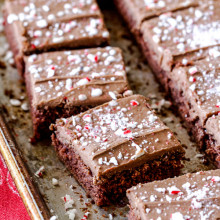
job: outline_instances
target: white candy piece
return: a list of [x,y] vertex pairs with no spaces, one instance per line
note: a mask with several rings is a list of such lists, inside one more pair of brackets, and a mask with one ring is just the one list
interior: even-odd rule
[[9,24],[13,23],[13,22],[18,20],[18,16],[15,14],[10,14],[9,16],[8,14],[7,21]]
[[109,106],[112,106],[113,107],[118,105],[118,102],[114,100],[113,100],[109,102]]
[[88,97],[84,94],[80,94],[78,97],[80,101],[85,101],[87,98]]
[[174,213],[172,214],[170,219],[173,220],[178,220],[176,219],[180,220],[184,220],[184,219],[183,215],[179,212]]
[[28,103],[24,103],[21,105],[21,109],[24,111],[28,111],[29,110],[29,106]]
[[196,73],[197,71],[198,73],[197,67],[193,66],[195,67],[191,67],[189,70],[189,73],[192,75]]
[[21,104],[20,100],[14,99],[10,99],[10,104],[13,106],[20,106]]
[[40,19],[42,20],[38,20],[36,23],[36,24],[39,28],[43,28],[47,26],[47,21],[44,19]]
[[59,183],[57,179],[56,178],[52,178],[52,184],[55,186],[59,185]]
[[97,88],[96,89],[92,89],[91,94],[92,97],[97,97],[102,95],[103,93],[101,89]]
[[111,91],[110,90],[109,95],[113,100],[116,100],[117,98],[115,93]]
[[152,113],[149,117],[149,122],[153,123],[154,122],[157,120],[157,116],[153,115]]
[[123,95],[125,97],[127,97],[133,95],[133,91],[132,90],[128,90],[124,92]]
[[68,210],[66,213],[66,216],[67,214],[70,220],[75,220],[76,215],[77,211],[76,209],[70,209],[72,210]]
[[72,88],[72,79],[67,79],[66,82],[66,88],[67,90],[71,90]]
[[85,85],[89,83],[89,80],[86,78],[79,80],[76,84],[78,85],[76,86],[81,86]]
[[35,92],[39,93],[40,91],[41,93],[41,88],[39,87],[35,87]]
[[118,163],[115,157],[111,157],[111,159],[109,161],[110,165],[112,163],[117,166],[118,164]]

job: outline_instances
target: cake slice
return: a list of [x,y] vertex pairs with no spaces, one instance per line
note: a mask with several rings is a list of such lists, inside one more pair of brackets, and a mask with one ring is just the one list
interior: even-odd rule
[[95,0],[68,0],[64,1],[48,0],[6,0],[4,6],[5,28],[6,35],[12,51],[13,51],[16,65],[19,72],[23,75],[24,69],[24,64],[23,59],[24,55],[30,55],[32,54],[58,50],[94,47],[108,44],[109,38],[109,34],[105,27],[101,13]]
[[33,123],[34,139],[38,139],[50,135],[49,127],[51,123],[54,123],[57,118],[64,117],[69,117],[111,100],[131,94],[133,92],[128,89],[128,85],[122,53],[119,48],[111,47],[107,47],[101,48],[79,50],[52,52],[25,57],[25,67],[26,65],[25,75],[26,85],[30,102]]
[[54,125],[50,126],[54,132],[52,136],[52,141],[55,148],[60,159],[66,166],[98,206],[102,206],[119,203],[128,188],[137,184],[156,180],[160,180],[178,175],[182,166],[181,161],[184,155],[184,151],[179,142],[169,128],[165,126],[149,107],[147,103],[146,98],[140,95],[135,95],[124,98],[114,100],[75,116],[65,119],[58,119]]
[[129,220],[148,220],[152,219],[175,220],[184,220],[188,219],[195,220],[215,220],[220,219],[220,170],[203,171],[193,174],[187,174],[183,176],[145,184],[139,184],[126,191],[128,199],[129,197],[130,207]]

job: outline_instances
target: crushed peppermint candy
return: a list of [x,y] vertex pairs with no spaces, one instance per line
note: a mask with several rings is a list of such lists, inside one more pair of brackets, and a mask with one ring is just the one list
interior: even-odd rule
[[184,216],[179,212],[177,212],[172,214],[171,213],[171,218],[169,219],[174,220],[178,220],[176,219],[181,220],[185,220]]
[[17,107],[21,105],[21,101],[17,99],[10,99],[10,103],[12,106],[16,106]]
[[111,91],[110,90],[109,95],[113,100],[116,99],[117,99],[117,97],[115,93]]
[[45,173],[45,168],[46,167],[42,166],[35,172],[35,176],[39,178],[42,178],[44,173]]
[[59,185],[59,181],[55,178],[52,178],[52,184],[55,186]]
[[87,96],[84,94],[80,94],[78,97],[80,101],[84,101],[87,100]]
[[24,102],[26,103],[22,103],[21,105],[21,109],[26,112],[27,111],[29,111],[29,107],[28,103]]
[[87,211],[87,213],[86,211],[82,219],[80,220],[87,220],[90,213],[90,212]]
[[36,21],[36,25],[40,28],[45,28],[47,25],[47,21],[43,19]]
[[198,72],[198,70],[196,66],[193,67],[192,66],[189,70],[189,73],[192,75]]
[[88,84],[91,80],[87,77],[83,79],[82,79],[77,82],[77,86],[82,86]]
[[75,220],[76,215],[77,211],[76,209],[71,209],[67,211],[66,214],[66,216],[67,214],[70,220]]
[[102,95],[103,93],[102,89],[97,88],[93,88],[91,92],[91,96],[93,97],[97,97]]
[[132,90],[128,90],[124,92],[123,95],[125,97],[127,97],[133,95],[133,91]]
[[130,103],[131,106],[136,106],[140,104],[136,101],[134,100],[131,100]]
[[66,194],[63,198],[62,196],[62,200],[64,201],[65,210],[69,209],[73,207],[74,201],[70,195]]

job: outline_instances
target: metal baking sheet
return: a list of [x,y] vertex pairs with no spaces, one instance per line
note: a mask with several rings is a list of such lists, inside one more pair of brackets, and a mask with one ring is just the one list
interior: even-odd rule
[[[76,219],[82,219],[85,213],[89,212],[88,219],[127,219],[128,207],[109,207],[105,209],[101,209],[92,203],[91,199],[87,197],[84,191],[78,184],[61,162],[57,158],[54,150],[49,140],[42,141],[34,145],[30,144],[29,140],[32,134],[31,130],[32,128],[30,114],[27,110],[27,98],[24,84],[18,75],[16,70],[13,66],[12,54],[10,51],[3,32],[3,20],[1,16],[0,21],[0,93],[1,107],[4,111],[4,117],[8,126],[18,145],[19,150],[29,170],[30,174],[38,188],[48,209],[49,209],[51,216],[56,216],[60,219],[65,220],[69,219],[68,210],[76,209]],[[129,82],[134,92],[147,96],[152,106],[165,123],[174,131],[181,142],[185,146],[186,154],[186,159],[182,173],[193,172],[201,170],[208,170],[213,168],[206,160],[203,154],[197,151],[195,145],[191,140],[180,120],[172,111],[170,107],[171,103],[167,101],[161,87],[156,81],[140,51],[122,20],[113,5],[110,3],[102,8],[107,26],[111,35],[111,45],[120,47],[123,51],[126,64]],[[62,197],[69,195],[73,198],[74,203],[70,209],[65,210],[64,202]],[[46,170],[42,178],[37,178],[35,174],[43,165]],[[56,178],[59,181],[57,186],[52,185],[52,178]]]

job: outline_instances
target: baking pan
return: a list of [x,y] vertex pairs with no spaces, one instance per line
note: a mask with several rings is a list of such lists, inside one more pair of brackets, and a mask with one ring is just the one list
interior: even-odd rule
[[[27,108],[28,101],[26,96],[25,87],[16,70],[13,66],[12,53],[9,51],[3,31],[0,36],[0,120],[0,149],[7,165],[30,216],[33,219],[48,219],[52,216],[56,216],[60,219],[65,220],[69,219],[69,211],[75,209],[76,219],[82,219],[85,214],[88,215],[88,219],[127,219],[128,207],[117,207],[113,206],[102,209],[98,207],[88,198],[83,190],[58,159],[52,146],[50,140],[42,141],[33,146],[29,141],[32,134],[32,129],[30,114]],[[148,97],[151,105],[158,113],[162,120],[174,131],[186,150],[186,159],[182,173],[193,172],[201,170],[208,170],[214,168],[206,160],[203,154],[197,151],[195,145],[191,140],[180,120],[171,110],[172,103],[166,100],[163,92],[150,70],[134,41],[125,26],[113,5],[111,3],[102,7],[106,23],[111,35],[111,45],[120,47],[123,51],[126,64],[129,82],[134,92]],[[65,207],[65,203],[62,198],[68,195],[75,201],[69,208]],[[44,171],[40,177],[34,174],[44,166]],[[53,177],[58,181],[58,186],[52,183]],[[0,17],[0,31],[2,30],[3,19]]]

